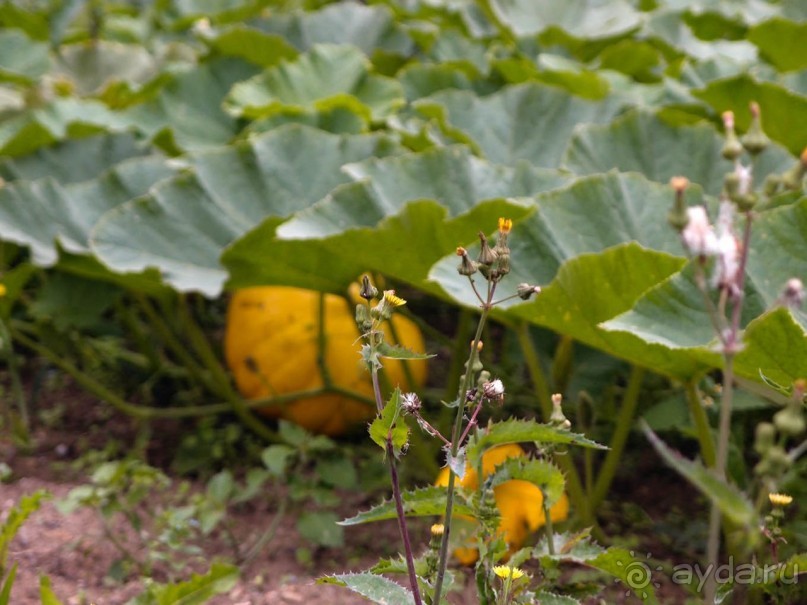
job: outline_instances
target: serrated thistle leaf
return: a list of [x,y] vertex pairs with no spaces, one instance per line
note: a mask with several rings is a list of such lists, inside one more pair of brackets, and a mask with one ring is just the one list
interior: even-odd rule
[[557,594],[543,590],[539,590],[535,594],[538,603],[542,605],[579,605],[580,601],[571,597]]
[[427,359],[435,357],[435,354],[419,353],[411,350],[411,349],[395,344],[391,344],[383,341],[378,347],[379,356],[385,358],[406,360],[410,359],[414,360],[419,359]]
[[337,574],[317,579],[318,584],[332,584],[345,587],[381,605],[411,605],[414,601],[413,593],[389,579],[367,572],[361,573]]
[[[729,484],[698,462],[687,459],[667,446],[644,422],[643,429],[647,438],[656,451],[666,462],[720,508],[721,512],[734,523],[742,527],[755,527],[759,525],[757,515],[752,504],[738,488]],[[748,539],[753,540],[751,532]]]
[[372,440],[386,451],[388,443],[392,446],[393,453],[396,458],[400,457],[402,451],[408,443],[409,431],[401,415],[401,396],[400,389],[396,388],[390,397],[381,414],[370,424],[369,433]]
[[510,480],[517,480],[526,481],[537,486],[546,497],[547,503],[550,507],[556,503],[563,493],[565,485],[565,479],[563,473],[553,464],[545,460],[533,459],[511,458],[496,467],[494,473],[490,475],[486,481],[486,485],[494,487]]
[[473,469],[477,466],[485,450],[496,445],[511,443],[534,442],[541,444],[568,444],[599,449],[608,449],[607,447],[593,441],[580,434],[572,433],[547,424],[543,424],[533,420],[517,419],[512,419],[493,424],[472,436],[468,443],[467,450],[468,461]]
[[[406,516],[416,517],[429,516],[438,516],[444,514],[446,503],[446,488],[432,486],[404,492],[402,496],[404,509]],[[372,522],[387,520],[396,518],[395,503],[391,500],[386,500],[365,511],[363,511],[352,517],[341,521],[340,525],[349,526]],[[459,515],[473,515],[473,510],[464,500],[460,493],[456,491],[454,503],[454,514]]]

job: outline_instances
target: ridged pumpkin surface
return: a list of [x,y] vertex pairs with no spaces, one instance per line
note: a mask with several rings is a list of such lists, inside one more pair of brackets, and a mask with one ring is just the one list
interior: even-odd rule
[[[528,534],[535,531],[546,523],[543,508],[543,495],[538,487],[532,483],[520,480],[511,480],[494,487],[494,498],[501,517],[499,525],[499,529],[512,552],[521,547]],[[489,449],[482,457],[483,476],[487,477],[508,458],[524,456],[525,452],[517,444],[506,444]],[[569,508],[568,498],[565,493],[550,509],[550,516],[553,522],[565,520],[568,516]],[[460,547],[455,549],[454,555],[462,565],[473,565],[479,556],[475,547]],[[469,467],[459,485],[467,489],[477,489],[479,484],[477,472]],[[440,471],[435,485],[447,486],[449,477],[449,469],[445,468]]]
[[[225,357],[239,391],[246,399],[256,399],[316,389],[324,386],[318,359],[320,352],[319,308],[321,297],[319,292],[291,287],[268,286],[242,289],[233,295],[228,308],[225,341]],[[324,364],[334,386],[372,398],[371,375],[362,366],[359,356],[361,344],[354,318],[354,309],[344,297],[328,294],[324,296]],[[342,434],[350,427],[373,416],[376,409],[364,403],[339,394],[324,394],[299,399],[284,405],[271,406],[262,410],[264,414],[289,420],[313,432],[332,436]],[[417,388],[425,382],[426,364],[421,361],[408,362],[416,385],[408,386],[402,363],[394,360],[384,360],[384,370],[391,384],[407,389]],[[402,316],[393,316],[394,327],[402,345],[419,352],[425,350],[422,334],[414,323]],[[388,338],[392,341],[389,326],[385,325]]]

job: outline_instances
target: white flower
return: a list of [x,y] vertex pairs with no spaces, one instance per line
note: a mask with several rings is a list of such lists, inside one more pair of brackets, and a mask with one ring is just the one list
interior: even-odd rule
[[740,243],[734,232],[734,221],[736,214],[734,204],[729,201],[725,200],[721,202],[717,223],[716,244],[715,250],[716,260],[714,272],[712,279],[712,287],[728,288],[732,294],[738,294],[739,283],[740,253]]
[[747,167],[738,162],[735,168],[735,174],[738,180],[738,194],[742,196],[749,195],[752,191],[752,172],[750,166]]
[[483,385],[483,391],[485,396],[489,399],[500,399],[503,397],[505,390],[503,383],[500,379],[495,379],[495,380],[487,382]]
[[681,233],[684,245],[689,252],[694,256],[709,256],[715,254],[718,248],[716,235],[703,206],[694,206],[687,209],[688,223]]

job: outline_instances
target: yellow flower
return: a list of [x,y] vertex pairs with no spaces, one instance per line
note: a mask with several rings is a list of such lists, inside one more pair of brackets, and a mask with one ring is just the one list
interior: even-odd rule
[[442,536],[445,528],[443,524],[433,524],[430,529],[432,535],[435,536]]
[[511,231],[513,223],[512,219],[506,219],[501,216],[498,220],[498,231],[503,234],[507,234]]
[[7,293],[7,288],[4,284],[0,283],[0,297],[2,297],[6,295]]
[[776,507],[784,507],[792,503],[793,497],[789,495],[781,493],[769,493],[768,497],[772,505]]
[[395,290],[385,290],[383,294],[383,298],[390,307],[398,307],[402,306],[406,304],[406,300],[395,295]]
[[494,574],[503,579],[507,579],[509,578],[515,580],[519,579],[524,576],[524,571],[517,567],[512,567],[505,565],[501,565],[497,566],[494,566],[493,569]]

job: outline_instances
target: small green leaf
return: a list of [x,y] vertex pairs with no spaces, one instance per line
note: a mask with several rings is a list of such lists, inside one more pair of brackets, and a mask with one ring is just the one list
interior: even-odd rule
[[340,547],[344,545],[344,531],[341,525],[339,524],[337,515],[330,511],[319,511],[315,512],[305,512],[298,517],[297,525],[297,529],[302,536],[308,540],[320,546],[331,547]]
[[0,587],[0,605],[9,605],[10,594],[15,580],[18,565],[16,562],[8,572],[3,581],[3,583]]
[[392,447],[393,453],[397,459],[408,442],[409,430],[401,415],[401,396],[400,389],[396,388],[381,413],[370,425],[369,432],[371,439],[386,452],[389,441]]
[[435,357],[435,354],[422,353],[418,353],[400,345],[383,342],[378,346],[378,350],[380,357],[395,359],[427,359]]
[[209,571],[205,575],[194,574],[190,580],[174,584],[152,585],[142,594],[129,601],[126,605],[202,605],[210,600],[213,596],[230,591],[236,584],[239,574],[238,568],[232,565],[220,563],[213,563]]
[[477,467],[486,449],[497,445],[511,443],[534,442],[541,444],[568,444],[600,449],[607,449],[606,447],[591,440],[582,435],[563,430],[548,424],[543,424],[533,420],[519,419],[512,419],[496,423],[472,436],[467,445],[467,451],[468,461],[472,468]]
[[[713,502],[719,507],[722,513],[736,524],[745,527],[754,527],[758,525],[757,515],[751,502],[734,486],[727,483],[705,467],[699,462],[688,460],[668,447],[645,424],[643,428],[646,436],[660,456],[672,467],[688,480]],[[752,537],[753,533],[748,538],[753,541]]]
[[587,561],[587,565],[608,573],[617,578],[639,598],[644,604],[657,604],[658,600],[655,595],[653,583],[653,571],[649,564],[634,557],[632,553],[622,548],[610,547],[598,556]]
[[62,603],[56,596],[52,589],[50,578],[45,575],[40,575],[40,597],[41,605],[62,605]]
[[410,605],[415,601],[412,593],[398,584],[384,577],[365,572],[353,574],[342,574],[326,576],[316,581],[321,584],[333,584],[346,587],[380,605]]
[[235,489],[235,484],[233,476],[230,471],[225,469],[216,474],[208,481],[206,493],[209,500],[218,505],[224,505],[232,495]]
[[276,477],[283,477],[287,468],[289,459],[295,452],[294,448],[287,445],[280,444],[276,444],[267,447],[262,453],[261,457],[264,464]]
[[[446,487],[427,487],[405,492],[402,494],[404,509],[406,516],[416,517],[427,516],[438,516],[444,514],[446,505]],[[341,521],[340,525],[347,526],[392,519],[396,518],[396,509],[393,501],[387,500],[366,511],[362,511],[353,517]],[[473,515],[473,509],[467,504],[459,493],[455,493],[454,510],[455,515]]]

